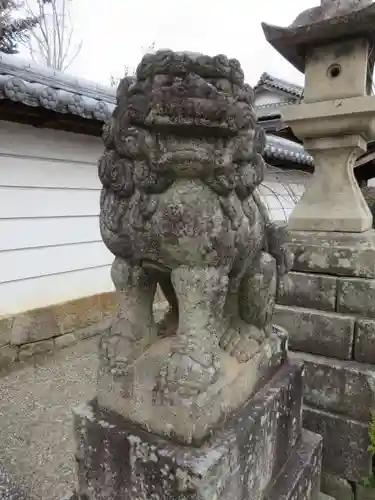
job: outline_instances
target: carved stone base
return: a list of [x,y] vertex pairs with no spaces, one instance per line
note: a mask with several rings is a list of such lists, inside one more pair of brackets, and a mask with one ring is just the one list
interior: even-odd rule
[[321,437],[301,429],[302,371],[299,366],[285,363],[264,388],[245,404],[240,411],[215,432],[211,438],[198,448],[183,446],[142,430],[139,426],[127,422],[118,414],[99,409],[97,402],[86,405],[75,410],[75,429],[77,446],[78,484],[78,497],[82,500],[129,499],[156,500],[195,500],[199,499],[234,500],[254,499],[271,500],[318,500],[320,479],[321,451]]
[[170,352],[173,339],[169,338],[159,340],[154,344],[139,358],[126,375],[115,379],[110,372],[102,370],[98,379],[98,401],[101,407],[115,411],[128,420],[136,423],[148,431],[189,444],[200,444],[213,428],[224,421],[227,416],[247,401],[251,395],[269,380],[285,359],[287,337],[281,329],[274,329],[274,333],[263,342],[258,353],[248,362],[241,364],[222,350],[220,362],[221,370],[217,380],[204,392],[188,398],[178,397],[176,403],[168,399],[168,394],[159,393],[157,389],[158,380],[162,367]]

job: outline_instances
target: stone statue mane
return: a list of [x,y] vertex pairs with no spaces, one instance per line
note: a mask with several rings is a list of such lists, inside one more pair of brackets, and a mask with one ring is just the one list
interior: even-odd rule
[[[291,257],[283,246],[284,231],[271,223],[257,192],[264,175],[263,151],[265,140],[264,132],[257,124],[253,106],[253,91],[245,82],[239,62],[221,55],[212,57],[197,54],[161,51],[145,56],[138,67],[135,79],[126,78],[119,84],[116,110],[102,133],[106,150],[99,162],[99,176],[103,186],[101,198],[100,226],[104,242],[116,258],[111,269],[119,299],[117,320],[101,341],[102,369],[116,377],[127,377],[143,354],[162,337],[173,338],[155,381],[155,391],[175,404],[202,395],[220,380],[228,356],[240,363],[246,363],[254,357],[271,333],[271,323],[277,283],[291,268]],[[169,311],[158,326],[154,322],[152,307],[157,283],[161,287],[170,305]]]

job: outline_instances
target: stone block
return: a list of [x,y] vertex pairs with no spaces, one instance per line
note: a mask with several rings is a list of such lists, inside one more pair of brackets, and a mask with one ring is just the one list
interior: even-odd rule
[[357,482],[370,474],[372,463],[371,454],[367,451],[369,444],[368,425],[361,422],[320,410],[310,408],[306,406],[304,409],[303,421],[304,427],[322,436],[323,438],[323,472],[339,476],[351,481]]
[[58,336],[93,327],[95,330],[95,325],[112,318],[115,313],[115,294],[111,292],[85,297],[72,301],[52,305],[45,308],[39,308],[15,315],[14,317],[0,319],[0,345],[9,341],[9,335],[11,335],[10,341],[15,345],[20,345],[50,339]]
[[101,334],[109,328],[112,322],[112,319],[108,319],[103,321],[102,321],[93,325],[88,326],[88,327],[77,330],[74,331],[74,335],[78,341],[79,341],[91,338]]
[[99,322],[103,320],[103,311],[107,306],[108,298],[106,293],[104,298],[100,294],[86,297],[81,299],[67,302],[54,306],[54,311],[60,334],[66,334],[78,329],[84,328]]
[[21,345],[19,349],[19,360],[22,361],[26,360],[35,355],[42,354],[53,351],[54,347],[54,339],[48,340]]
[[292,350],[301,351],[319,355],[341,359],[351,359],[354,333],[355,319],[354,317],[339,314],[301,308],[277,305],[275,308],[274,323],[284,328],[289,333],[289,345]]
[[358,319],[356,324],[355,333],[354,356],[355,360],[360,362],[365,363],[375,364],[375,320],[367,319]]
[[357,279],[353,278],[342,279],[340,278],[338,282],[338,311],[342,313],[357,314],[368,317],[373,318],[375,317],[375,279]]
[[330,496],[335,500],[354,500],[354,494],[353,489],[350,483],[346,480],[340,477],[325,473],[322,474],[321,488],[322,492]]
[[[321,461],[321,438],[315,434],[310,433],[304,430],[301,441],[297,448],[292,452],[291,456],[285,465],[283,473],[277,478],[269,493],[267,492],[263,499],[264,500],[319,500],[320,493]],[[231,498],[228,494],[228,499]]]
[[[207,498],[239,500],[246,498],[262,498],[272,481],[286,465],[294,450],[310,473],[294,467],[294,472],[299,473],[300,481],[289,479],[294,489],[298,485],[304,491],[307,485],[315,484],[317,472],[320,466],[320,437],[308,435],[301,441],[301,367],[286,364],[263,389],[256,394],[242,409],[221,427],[217,428],[210,438],[199,447],[188,447],[147,432],[114,413],[99,408],[96,402],[78,408],[74,412],[78,473],[78,493],[87,500],[99,500],[109,498],[121,498],[125,500],[136,498],[190,499]],[[268,490],[269,498],[311,498],[302,496],[277,497]],[[295,446],[302,441],[301,449]]]
[[375,489],[373,488],[367,488],[363,486],[360,484],[356,484],[355,489],[355,500],[375,500]]
[[70,334],[66,334],[61,336],[54,339],[54,347],[57,349],[62,349],[66,347],[70,346],[76,343],[77,343],[77,339],[75,335],[71,333]]
[[362,233],[345,233],[329,232],[307,231],[290,231],[289,234],[288,246],[295,255],[294,265],[293,270],[303,272],[328,274],[340,276],[348,276],[370,278],[375,278],[375,233],[373,229]]
[[337,360],[329,358],[302,353],[289,353],[292,360],[304,363],[304,402],[309,406],[345,416],[368,423],[371,417],[371,409],[375,407],[375,369],[370,366],[355,362]]
[[27,344],[31,342],[36,342],[52,338],[57,335],[59,335],[59,328],[52,308],[41,308],[22,313],[15,316],[12,328],[12,336],[11,340],[12,344],[17,345]]
[[8,344],[10,344],[11,340],[12,332],[12,328],[14,320],[14,316],[8,316],[6,317],[0,318],[0,347],[2,347]]
[[289,276],[293,285],[292,289],[286,292],[281,285],[279,292],[278,299],[278,303],[282,305],[297,306],[312,309],[331,311],[335,311],[336,303],[336,298],[337,280],[335,277],[308,273],[291,272]]

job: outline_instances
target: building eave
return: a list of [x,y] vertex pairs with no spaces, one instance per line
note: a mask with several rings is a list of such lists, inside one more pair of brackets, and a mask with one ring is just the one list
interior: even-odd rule
[[294,101],[301,98],[303,94],[303,87],[298,85],[281,79],[273,76],[265,72],[261,76],[258,82],[254,87],[255,93],[262,88],[270,89],[274,89],[282,92],[290,96]]
[[116,102],[115,92],[113,88],[105,86],[46,68],[40,66],[12,55],[0,54],[0,100],[8,100],[36,108],[40,107],[61,114],[68,114],[82,118],[104,121],[111,116]]

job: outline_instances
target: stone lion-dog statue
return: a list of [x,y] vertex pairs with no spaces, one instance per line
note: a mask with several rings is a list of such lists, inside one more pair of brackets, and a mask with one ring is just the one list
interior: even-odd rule
[[[164,50],[143,57],[134,77],[122,79],[117,92],[117,104],[111,120],[104,128],[105,151],[98,164],[100,180],[103,186],[101,197],[100,225],[103,241],[115,257],[111,272],[118,296],[117,319],[103,337],[100,345],[102,369],[116,377],[127,377],[138,360],[154,343],[166,338],[170,340],[168,351],[161,363],[153,390],[176,404],[203,394],[217,381],[228,357],[235,359],[238,364],[249,363],[272,332],[272,316],[278,284],[291,268],[292,258],[285,245],[286,229],[272,223],[256,189],[263,181],[265,166],[262,156],[266,136],[257,122],[253,107],[254,94],[250,86],[244,83],[244,74],[237,60],[220,55],[212,57],[191,53],[180,53]],[[169,303],[169,309],[161,323],[154,323],[153,303],[158,283]]]

